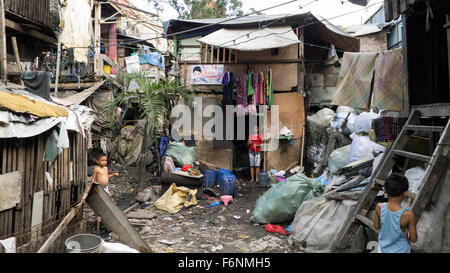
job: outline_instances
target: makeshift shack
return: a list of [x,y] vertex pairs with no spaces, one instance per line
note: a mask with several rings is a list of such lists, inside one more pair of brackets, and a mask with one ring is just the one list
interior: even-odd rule
[[[1,169],[0,182],[0,240],[6,240],[14,243],[9,251],[22,252],[36,252],[69,211],[73,207],[79,202],[85,189],[85,182],[87,178],[87,161],[88,129],[90,125],[87,117],[91,114],[87,107],[79,106],[75,108],[64,107],[22,90],[14,90],[1,88],[0,93],[1,122],[0,131],[0,165]],[[83,220],[80,213],[71,223],[49,250],[51,252],[64,252],[64,239],[83,230]]]
[[[199,27],[200,29],[173,37],[179,68],[178,79],[180,83],[193,89],[198,97],[203,99],[201,109],[196,108],[203,112],[207,106],[212,104],[222,106],[231,105],[236,106],[235,125],[239,117],[245,116],[246,131],[243,139],[238,139],[236,130],[224,132],[224,140],[207,140],[200,130],[210,118],[204,117],[201,125],[190,131],[179,132],[187,136],[198,136],[197,145],[199,158],[222,168],[229,169],[248,166],[248,148],[246,144],[249,133],[248,127],[250,115],[257,113],[263,114],[263,111],[249,107],[253,102],[249,97],[251,93],[245,85],[250,77],[254,79],[258,78],[268,93],[258,97],[254,96],[255,104],[266,109],[267,128],[266,135],[271,127],[270,118],[272,105],[279,105],[279,130],[286,127],[293,132],[287,140],[280,140],[280,147],[274,151],[266,152],[264,156],[265,169],[283,170],[293,163],[300,164],[303,128],[305,124],[305,98],[309,89],[304,87],[308,70],[304,68],[310,63],[316,62],[321,69],[325,69],[322,59],[332,47],[347,51],[359,51],[359,41],[320,17],[309,13],[288,16],[274,15],[249,16],[226,22],[219,18],[198,20],[170,20],[166,33],[170,34]],[[231,97],[223,97],[224,92],[223,77],[228,72],[232,73],[237,85],[231,87],[231,93],[236,86],[237,92]],[[203,78],[193,77],[196,70],[203,70]],[[272,140],[277,137],[278,131],[267,137]],[[233,137],[234,141],[226,138],[227,136]],[[315,91],[322,93],[323,89]],[[261,130],[266,126],[260,125]]]

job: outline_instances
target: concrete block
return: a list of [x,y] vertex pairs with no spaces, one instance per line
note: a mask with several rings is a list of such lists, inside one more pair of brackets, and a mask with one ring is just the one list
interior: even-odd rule
[[325,87],[336,87],[338,78],[338,74],[336,73],[326,73],[328,74],[324,74],[324,77]]
[[320,73],[310,73],[312,74],[307,74],[307,78],[308,84],[310,87],[323,87],[324,85],[324,74]]

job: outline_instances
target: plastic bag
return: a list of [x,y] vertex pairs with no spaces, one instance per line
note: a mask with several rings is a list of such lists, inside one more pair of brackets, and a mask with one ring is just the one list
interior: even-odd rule
[[[345,120],[347,118],[347,126],[348,130],[349,131],[345,130],[344,133],[348,132],[347,133],[347,136],[348,135],[354,132],[354,124],[357,117],[358,116],[354,109],[350,107],[344,106],[339,106],[336,111],[336,113],[330,123],[331,128],[335,130],[339,130]],[[347,117],[348,114],[349,113],[351,114],[350,115]]]
[[279,183],[272,187],[267,191],[257,200],[255,208],[249,220],[252,222],[261,223],[281,223],[292,220],[298,208],[302,203],[303,201],[308,200],[323,194],[325,186],[319,183],[316,179],[308,177],[301,173],[298,173],[286,179],[286,181]]
[[185,187],[178,187],[173,183],[168,190],[155,202],[155,205],[158,209],[166,211],[170,213],[176,213],[184,207],[188,207],[197,204],[198,202],[196,198],[197,190],[191,190]]
[[165,155],[166,156],[170,156],[173,160],[176,165],[180,167],[187,165],[194,165],[194,164],[198,159],[197,151],[196,147],[189,147],[172,143],[169,143],[166,150]]
[[329,169],[331,175],[333,175],[337,173],[337,171],[347,165],[349,162],[350,155],[351,145],[347,145],[337,149],[332,152],[328,160],[328,171]]
[[288,240],[289,243],[299,246],[302,251],[311,252],[331,252],[335,249],[341,234],[342,234],[346,221],[349,221],[348,216],[353,212],[357,205],[357,201],[351,200],[347,200],[337,201],[333,200],[329,201],[323,196],[305,202],[299,207],[293,221]]
[[374,156],[374,152],[384,152],[386,148],[383,146],[371,141],[369,136],[359,136],[354,133],[351,136],[352,140],[353,139],[350,150],[349,163],[359,160],[367,158],[373,158]]
[[282,226],[278,225],[267,224],[265,227],[266,231],[275,233],[279,233],[286,236],[289,234]]
[[372,120],[375,119],[379,118],[379,114],[377,114],[371,111],[372,112],[364,112],[358,115],[355,120],[354,127],[354,131],[355,133],[364,132],[369,133],[372,127]]

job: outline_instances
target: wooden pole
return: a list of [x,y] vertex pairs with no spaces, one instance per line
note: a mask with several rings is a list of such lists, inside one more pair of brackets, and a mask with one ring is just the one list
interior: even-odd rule
[[101,75],[101,69],[103,69],[104,68],[100,66],[101,59],[100,52],[101,41],[100,43],[101,35],[101,27],[100,23],[101,17],[101,3],[96,3],[95,6],[95,10],[94,31],[94,38],[95,44],[94,53],[95,51],[94,70],[95,74],[97,77]]
[[[21,64],[20,60],[20,56],[18,48],[17,41],[16,37],[11,37],[11,40],[14,53],[15,60],[18,65],[19,65],[21,72],[22,72]],[[23,86],[24,84],[22,80],[21,79],[20,81]]]
[[300,160],[301,172],[303,172],[303,167],[304,169],[303,164],[304,151],[305,139],[305,125],[303,125],[302,136],[302,143],[301,156]]
[[4,0],[0,0],[0,28],[1,32],[0,37],[0,48],[1,68],[1,76],[2,80],[6,85],[7,79],[7,50],[6,39],[6,35],[5,24],[6,26],[5,17],[5,9]]

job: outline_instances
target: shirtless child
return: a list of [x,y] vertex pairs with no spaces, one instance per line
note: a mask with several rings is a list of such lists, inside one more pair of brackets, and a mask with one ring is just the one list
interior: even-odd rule
[[105,190],[109,195],[108,183],[109,185],[109,178],[118,176],[120,174],[116,173],[110,174],[108,172],[107,163],[107,159],[106,155],[101,153],[101,154],[97,155],[96,161],[97,165],[94,169],[92,177],[91,182],[94,183],[101,185]]
[[[109,194],[108,183],[109,185],[109,178],[119,176],[119,174],[117,173],[109,174],[108,172],[107,161],[107,157],[105,154],[101,153],[97,155],[96,160],[97,165],[94,169],[91,180],[91,182],[97,184],[101,185],[108,194]],[[99,234],[101,217],[97,215],[97,231]]]

